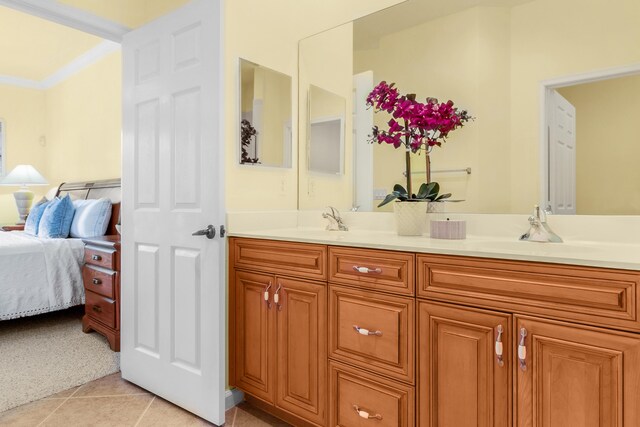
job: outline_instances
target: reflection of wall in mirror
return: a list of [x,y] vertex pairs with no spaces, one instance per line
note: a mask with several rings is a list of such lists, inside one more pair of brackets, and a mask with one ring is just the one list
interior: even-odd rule
[[576,107],[576,134],[579,141],[576,152],[577,159],[576,180],[577,199],[576,204],[578,214],[600,215],[605,214],[630,215],[640,215],[640,168],[637,164],[640,157],[640,126],[637,121],[640,116],[640,75],[631,76],[560,88],[558,92]]
[[[529,212],[539,193],[540,95],[540,82],[548,79],[633,64],[640,60],[639,40],[640,36],[640,8],[637,0],[596,1],[568,0],[536,0],[511,8],[511,31],[510,35],[511,55],[511,205],[511,212]],[[596,203],[602,203],[607,197],[594,191]],[[607,174],[608,170],[601,169],[600,173]],[[578,129],[578,146],[581,137]]]
[[[309,87],[315,85],[344,99],[344,111],[351,111],[352,107],[353,68],[352,43],[353,29],[350,23],[301,41],[300,58],[300,95],[299,105],[309,105]],[[353,203],[352,129],[352,115],[344,113],[344,145],[343,174],[308,174],[307,134],[309,121],[307,111],[301,110],[299,117],[299,209],[321,209],[329,205],[334,206],[342,210],[351,208]]]
[[[299,40],[316,33],[400,2],[401,0],[325,0],[320,2],[245,0],[226,1],[225,11],[224,46],[225,87],[224,122],[226,148],[225,152],[226,204],[228,210],[271,210],[296,209],[298,205],[298,180],[297,161],[293,160],[292,168],[276,168],[244,167],[238,164],[239,110],[237,93],[238,83],[237,58],[246,58],[293,76],[293,111],[298,111],[297,80]],[[295,118],[290,125],[293,135],[292,153],[297,158],[298,122]]]
[[[452,133],[447,143],[432,150],[432,170],[473,168],[473,176],[462,173],[433,174],[432,180],[439,182],[443,192],[452,192],[454,199],[465,199],[465,203],[447,204],[447,211],[486,212],[503,212],[509,209],[509,168],[508,125],[509,89],[508,85],[509,55],[508,33],[509,29],[508,8],[474,8],[440,18],[384,36],[377,43],[354,51],[354,73],[373,69],[375,83],[383,80],[395,82],[401,93],[416,93],[420,102],[429,96],[445,101],[451,99],[462,109],[467,109],[479,119]],[[376,144],[374,148],[374,188],[390,191],[395,183],[403,183],[404,153],[399,149],[395,150],[390,146]],[[425,155],[412,155],[413,182],[416,187],[425,180]],[[384,113],[377,113],[374,118],[377,125],[384,129],[390,117]],[[391,210],[393,206],[389,204],[380,210]]]

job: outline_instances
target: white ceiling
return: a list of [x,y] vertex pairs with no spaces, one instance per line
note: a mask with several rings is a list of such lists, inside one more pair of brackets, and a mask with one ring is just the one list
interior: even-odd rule
[[407,1],[354,21],[354,48],[357,49],[369,46],[381,37],[440,17],[456,13],[477,6],[491,6],[510,7],[532,1],[533,0],[407,0]]

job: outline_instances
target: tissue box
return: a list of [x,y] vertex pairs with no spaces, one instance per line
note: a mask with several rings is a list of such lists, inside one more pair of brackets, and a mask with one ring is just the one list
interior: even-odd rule
[[449,239],[453,240],[466,238],[466,221],[462,220],[451,220],[448,219],[444,220],[430,220],[430,237],[436,239]]

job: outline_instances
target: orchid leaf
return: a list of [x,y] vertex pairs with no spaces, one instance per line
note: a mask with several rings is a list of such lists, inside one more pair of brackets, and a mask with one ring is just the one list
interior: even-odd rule
[[453,195],[450,193],[446,193],[437,197],[434,201],[438,201],[449,198]]
[[398,198],[398,194],[395,192],[388,194],[385,198],[378,206],[379,207],[381,207],[385,205]]

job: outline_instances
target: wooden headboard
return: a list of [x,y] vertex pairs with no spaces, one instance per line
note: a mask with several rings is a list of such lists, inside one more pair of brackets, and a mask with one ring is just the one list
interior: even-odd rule
[[117,235],[116,224],[118,224],[120,219],[121,195],[121,179],[110,179],[104,180],[89,181],[70,183],[62,183],[58,188],[55,195],[64,197],[69,193],[73,199],[90,199],[109,198],[112,202],[112,215],[105,235]]

